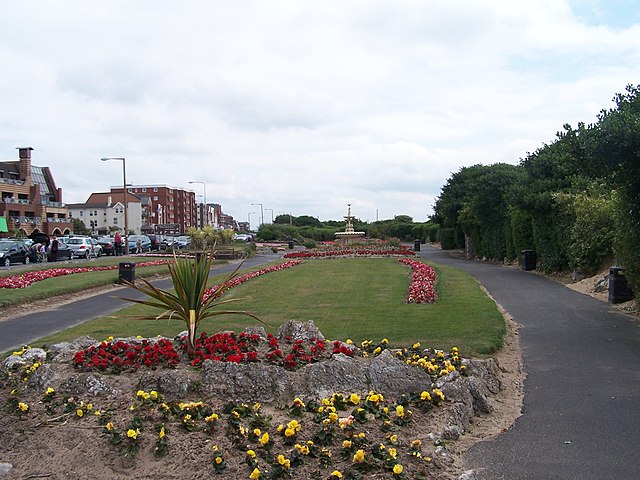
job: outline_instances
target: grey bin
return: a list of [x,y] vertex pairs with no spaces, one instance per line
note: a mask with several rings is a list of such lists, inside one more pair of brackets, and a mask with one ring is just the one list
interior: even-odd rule
[[521,262],[522,270],[528,271],[536,269],[536,265],[537,261],[536,252],[533,250],[522,250],[521,253],[522,257],[521,258]]
[[633,299],[634,297],[632,290],[628,285],[626,276],[624,274],[624,267],[613,266],[609,268],[608,291],[608,300],[610,304],[622,303]]
[[135,263],[131,262],[119,262],[119,273],[118,280],[122,285],[125,281],[131,283],[135,283]]
[[414,242],[414,251],[420,251],[421,246],[421,242],[420,239],[416,239]]

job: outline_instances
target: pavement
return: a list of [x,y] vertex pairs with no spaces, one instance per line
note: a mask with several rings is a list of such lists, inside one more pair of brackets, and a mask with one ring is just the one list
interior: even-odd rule
[[[133,289],[118,285],[114,285],[112,290],[59,306],[52,309],[33,313],[0,321],[0,353],[18,349],[24,345],[30,344],[37,340],[46,336],[96,318],[108,315],[132,304],[120,298],[122,297],[143,299],[145,295]],[[282,255],[275,254],[250,257],[242,263],[242,270],[256,267],[278,259]],[[217,265],[212,268],[212,275],[216,275],[231,272],[239,265],[236,261],[228,264]],[[156,281],[151,283],[159,288],[166,289],[172,287],[169,279]]]
[[456,258],[440,250],[423,245],[419,255],[426,260],[459,268],[475,277],[520,326],[519,335],[527,377],[525,381],[523,413],[510,430],[492,439],[475,445],[462,458],[463,467],[474,471],[474,478],[480,480],[614,479],[621,480],[640,479],[640,463],[638,457],[640,446],[640,321],[619,312],[609,304],[577,292],[535,273],[512,268]]

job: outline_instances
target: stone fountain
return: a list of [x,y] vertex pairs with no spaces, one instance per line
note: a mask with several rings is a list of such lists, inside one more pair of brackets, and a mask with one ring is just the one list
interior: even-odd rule
[[344,217],[347,221],[345,231],[336,233],[336,240],[340,243],[346,245],[352,244],[357,240],[362,239],[367,233],[360,231],[355,231],[352,223],[352,219],[354,218],[351,214],[351,204],[348,204],[348,215]]

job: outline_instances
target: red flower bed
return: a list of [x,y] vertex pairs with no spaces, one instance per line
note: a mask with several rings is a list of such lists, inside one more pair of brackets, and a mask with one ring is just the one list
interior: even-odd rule
[[316,251],[294,252],[288,253],[284,255],[284,258],[325,258],[351,256],[361,257],[364,256],[411,256],[416,255],[412,250],[405,248],[399,249],[346,249],[338,250]]
[[135,370],[142,366],[148,367],[154,370],[159,367],[174,368],[179,364],[179,356],[170,340],[164,338],[153,342],[143,338],[139,343],[128,343],[121,340],[105,342],[78,352],[74,355],[74,366],[84,370],[91,370],[110,371],[114,373],[119,373],[126,370]]
[[[298,265],[303,262],[296,260],[291,260],[278,265],[247,273],[234,278],[228,283],[231,288],[242,284],[252,279],[265,274],[278,271]],[[220,284],[216,284],[205,291],[203,298],[203,301],[207,300],[220,286]]]
[[406,299],[406,303],[434,303],[437,299],[435,286],[436,282],[436,272],[431,266],[411,259],[403,258],[398,261],[411,267],[412,271],[411,280],[408,293]]
[[[118,269],[116,264],[111,266],[80,267],[68,268],[55,268],[28,272],[21,274],[0,278],[0,288],[25,288],[37,282],[50,278],[80,273],[85,273],[95,271],[105,271]],[[170,262],[162,259],[157,261],[141,262],[135,265],[139,267],[154,266],[162,265]]]

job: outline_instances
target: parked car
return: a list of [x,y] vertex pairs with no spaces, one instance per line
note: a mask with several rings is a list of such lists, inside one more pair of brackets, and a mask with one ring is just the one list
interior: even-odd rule
[[150,239],[151,243],[151,250],[154,251],[160,251],[164,247],[166,246],[162,244],[161,239],[162,238],[157,235],[153,234],[150,234],[146,236]]
[[72,251],[74,257],[80,257],[84,258],[97,257],[101,255],[101,248],[97,241],[89,237],[71,237],[65,241]]
[[115,255],[115,249],[114,238],[107,236],[103,236],[105,237],[100,237],[96,239],[98,243],[102,248],[102,253],[105,255]]
[[55,260],[53,258],[52,253],[49,246],[47,254],[48,261],[72,260],[74,257],[74,253],[72,249],[63,241],[59,240],[58,243],[58,249],[57,254]]
[[136,245],[139,238],[142,245],[142,251],[147,252],[151,251],[151,242],[150,238],[146,235],[130,235],[128,238],[128,243],[129,253],[134,253],[136,250]]
[[9,241],[5,240],[0,240],[0,264],[9,267],[13,263],[20,263],[29,264],[31,260],[28,247],[21,241],[13,240]]

